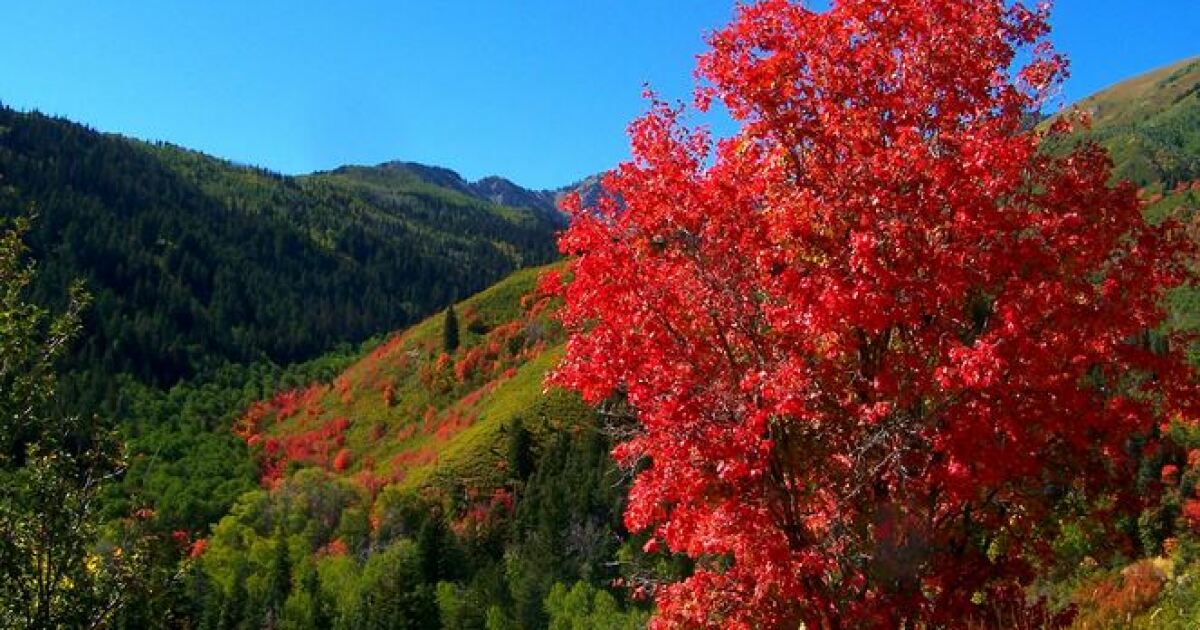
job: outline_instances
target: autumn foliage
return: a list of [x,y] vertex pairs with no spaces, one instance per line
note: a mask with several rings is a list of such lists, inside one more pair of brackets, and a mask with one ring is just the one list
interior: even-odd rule
[[1066,124],[1031,132],[1027,121],[1065,74],[1065,62],[1046,42],[1047,12],[999,0],[836,0],[826,13],[783,0],[743,6],[700,61],[699,110],[719,100],[740,124],[736,135],[719,141],[684,123],[685,110],[659,102],[630,126],[634,158],[606,177],[604,198],[585,210],[569,201],[574,218],[560,245],[573,258],[561,289],[570,345],[554,379],[594,401],[625,400],[636,416],[615,456],[639,471],[629,498],[626,524],[697,560],[690,578],[657,589],[656,627],[909,627],[1001,624],[988,611],[1021,607],[1038,558],[1046,558],[1063,496],[1087,506],[1137,504],[1124,482],[1133,476],[1128,437],[1151,434],[1166,420],[1197,417],[1195,386],[1175,337],[1154,352],[1145,335],[1163,322],[1163,293],[1191,278],[1185,262],[1192,252],[1175,224],[1147,225],[1133,185],[1108,186],[1111,163],[1101,148],[1086,144],[1061,157],[1038,151],[1044,135],[1067,132]]

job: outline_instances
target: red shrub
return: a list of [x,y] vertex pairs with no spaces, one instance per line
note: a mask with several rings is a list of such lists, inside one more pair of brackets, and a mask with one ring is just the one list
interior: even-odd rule
[[319,556],[345,556],[348,552],[347,544],[340,538],[336,538],[323,547],[318,553]]
[[198,539],[191,544],[188,554],[190,558],[198,558],[203,555],[207,547],[207,539]]
[[1162,483],[1173,486],[1179,482],[1179,467],[1173,464],[1168,464],[1162,467],[1160,477]]
[[1182,512],[1183,517],[1193,529],[1200,530],[1200,500],[1194,499],[1188,499],[1184,501]]
[[454,367],[454,373],[457,380],[461,383],[469,379],[477,370],[483,358],[483,353],[481,349],[477,347],[468,351],[461,360],[456,363]]
[[1083,602],[1083,611],[1078,620],[1081,627],[1113,627],[1127,621],[1129,617],[1143,611],[1157,600],[1166,580],[1166,574],[1150,560],[1142,560],[1123,569],[1118,576],[1109,577],[1085,589],[1077,598]]
[[376,475],[372,470],[363,470],[356,475],[355,479],[358,484],[374,497],[384,485],[385,480]]
[[396,435],[396,441],[404,441],[409,439],[416,433],[417,425],[415,424],[409,424],[399,430]]
[[348,449],[342,448],[337,454],[333,461],[333,467],[335,471],[341,472],[346,470],[351,463],[352,455]]

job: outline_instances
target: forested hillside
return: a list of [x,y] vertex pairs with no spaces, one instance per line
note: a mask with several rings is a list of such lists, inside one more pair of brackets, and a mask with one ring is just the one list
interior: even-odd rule
[[[346,367],[248,406],[232,429],[250,449],[240,464],[212,468],[204,479],[173,476],[144,455],[135,460],[124,494],[154,497],[153,522],[182,539],[187,576],[169,597],[153,606],[128,609],[120,622],[134,628],[161,614],[174,615],[174,624],[208,628],[279,624],[299,628],[339,627],[484,628],[582,627],[635,628],[645,622],[645,606],[626,599],[633,593],[613,586],[674,574],[682,568],[665,559],[645,555],[620,524],[627,479],[609,457],[611,424],[571,393],[544,389],[543,380],[562,353],[563,331],[554,319],[555,301],[536,290],[539,276],[554,269],[525,270],[413,327],[384,339]],[[260,488],[241,495],[211,531],[188,513],[208,495],[191,491],[163,493],[165,479],[246,489],[245,465],[252,463]],[[188,457],[193,468],[204,459],[198,454]]]
[[1130,79],[1076,103],[1073,107],[1090,114],[1092,127],[1078,137],[1098,141],[1107,148],[1116,163],[1114,177],[1132,181],[1140,186],[1162,185],[1168,194],[1178,186],[1200,181],[1200,58],[1193,58]]
[[64,120],[0,108],[0,216],[37,215],[27,239],[42,271],[32,297],[45,304],[62,304],[64,286],[72,279],[83,279],[94,297],[82,349],[72,363],[90,376],[84,387],[93,396],[110,374],[127,372],[150,384],[169,384],[227,362],[269,361],[287,363],[314,357],[341,342],[356,342],[412,322],[457,298],[478,290],[520,267],[545,262],[556,256],[552,237],[560,221],[541,209],[504,207],[417,179],[366,182],[333,175],[288,177],[234,164],[169,145],[153,145],[95,131]]

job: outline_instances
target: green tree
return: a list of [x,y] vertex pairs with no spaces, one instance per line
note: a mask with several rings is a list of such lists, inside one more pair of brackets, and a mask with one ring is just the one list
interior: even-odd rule
[[390,628],[408,630],[440,629],[441,625],[434,586],[422,580],[419,552],[411,541],[400,541],[382,552],[371,556],[363,567],[359,593],[352,626],[358,628]]
[[331,624],[330,612],[320,588],[320,576],[314,567],[310,567],[304,573],[300,582],[302,592],[306,594],[309,608],[307,612],[308,620],[312,628],[328,628]]
[[266,598],[267,613],[272,621],[278,620],[292,587],[292,572],[290,554],[286,532],[281,527],[278,532],[271,564],[269,569]]
[[533,440],[531,432],[526,428],[522,419],[517,416],[508,427],[507,436],[508,440],[506,457],[508,472],[514,480],[524,481],[532,473],[535,465],[533,454]]
[[434,515],[423,524],[418,534],[417,543],[419,566],[423,579],[426,583],[435,584],[443,578],[449,577],[450,570],[447,564],[447,533],[446,528],[440,516]]
[[29,225],[18,219],[14,228],[0,233],[0,626],[33,628],[98,626],[106,622],[125,599],[124,579],[134,574],[135,554],[125,554],[119,544],[98,545],[101,524],[96,506],[98,494],[118,466],[110,434],[97,422],[64,413],[58,408],[56,365],[80,330],[80,315],[89,300],[80,283],[72,284],[65,310],[55,317],[43,308],[26,301],[26,292],[35,277],[33,266],[23,260],[26,250],[22,237]]
[[634,630],[645,627],[648,617],[647,613],[637,610],[623,611],[614,597],[606,591],[595,587],[581,580],[569,589],[561,583],[556,583],[545,601],[545,607],[550,619],[549,626],[550,630]]
[[460,344],[460,334],[458,321],[453,304],[444,311],[443,326],[443,347],[446,353],[452,353],[457,350]]

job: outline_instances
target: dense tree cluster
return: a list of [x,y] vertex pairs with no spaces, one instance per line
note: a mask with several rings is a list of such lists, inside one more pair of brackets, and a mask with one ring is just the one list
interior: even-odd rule
[[626,570],[613,561],[622,553],[629,557],[640,553],[623,535],[620,517],[624,487],[608,454],[610,444],[591,422],[558,433],[539,446],[521,427],[508,432],[506,451],[519,461],[530,461],[528,470],[512,474],[505,485],[516,501],[492,503],[483,520],[466,527],[475,507],[463,501],[465,489],[460,483],[439,484],[418,492],[389,488],[373,500],[359,484],[314,467],[296,471],[274,489],[249,491],[236,502],[191,560],[176,590],[153,606],[127,607],[116,625],[138,628],[166,616],[173,625],[200,628],[282,627],[299,628],[451,628],[460,629],[640,627],[646,611],[609,588]]

